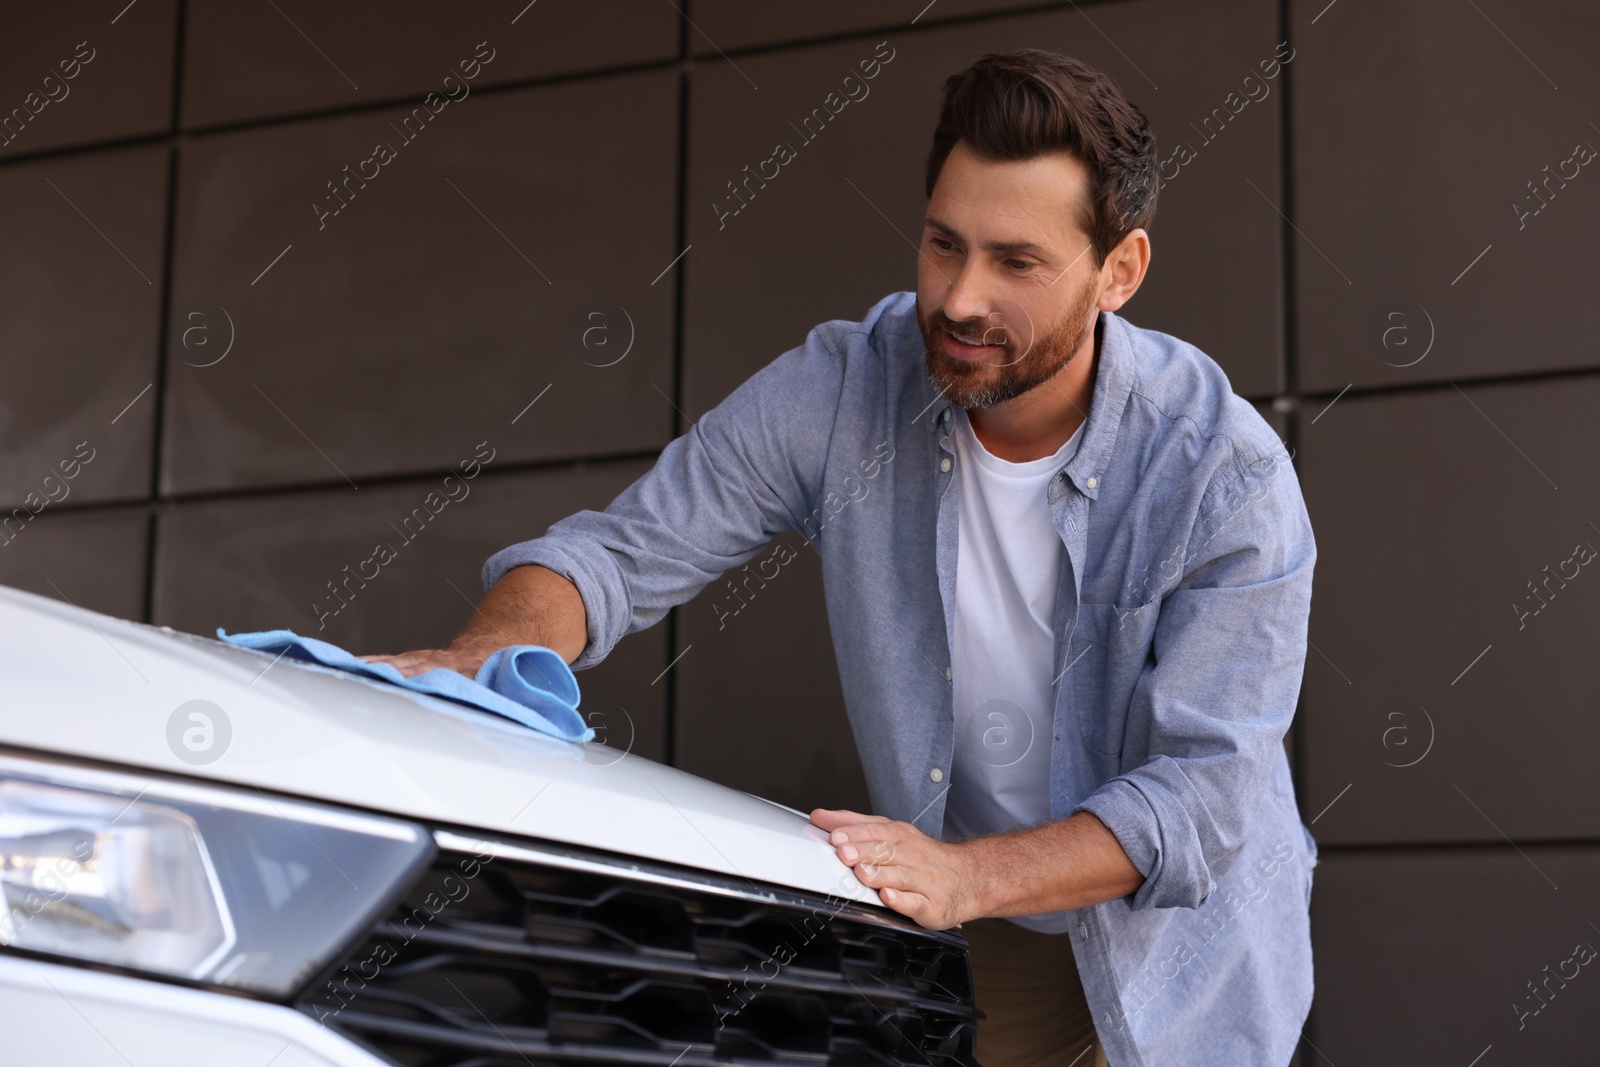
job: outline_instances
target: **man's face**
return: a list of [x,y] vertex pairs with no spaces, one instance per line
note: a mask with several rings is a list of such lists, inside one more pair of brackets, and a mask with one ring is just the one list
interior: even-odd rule
[[[1088,195],[1088,170],[1082,162],[1062,152],[1018,162],[982,162],[962,140],[950,152],[931,196],[919,251],[917,310],[931,383],[947,398],[964,409],[987,407],[1019,396],[1054,376],[1090,340],[1096,319],[1102,281],[1087,234],[1077,224],[1078,208]],[[986,343],[970,346],[956,337]]]

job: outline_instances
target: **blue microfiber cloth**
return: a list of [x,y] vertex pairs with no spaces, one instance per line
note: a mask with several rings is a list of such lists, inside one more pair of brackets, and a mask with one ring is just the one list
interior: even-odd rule
[[596,735],[576,710],[580,697],[578,683],[566,662],[553,649],[536,645],[513,645],[496,651],[485,660],[473,680],[449,668],[435,668],[408,678],[389,663],[370,663],[338,646],[283,629],[229,635],[218,627],[217,638],[235,646],[316,663],[492,712],[544,733],[572,742],[590,742]]

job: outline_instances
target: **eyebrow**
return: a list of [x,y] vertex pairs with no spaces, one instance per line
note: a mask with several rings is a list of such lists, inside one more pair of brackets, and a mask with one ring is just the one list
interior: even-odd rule
[[[1010,253],[1021,252],[1031,254],[1043,259],[1050,259],[1050,252],[1034,242],[1022,241],[1012,242],[989,242],[985,247],[989,252]],[[926,225],[949,236],[965,241],[956,230],[940,220],[930,216],[924,219]]]

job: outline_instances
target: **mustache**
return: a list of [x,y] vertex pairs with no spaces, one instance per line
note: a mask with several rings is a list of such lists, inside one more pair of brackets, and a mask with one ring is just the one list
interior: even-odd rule
[[[932,322],[933,328],[937,331],[947,332],[961,339],[989,344],[1004,344],[1009,342],[1011,335],[1009,328],[1003,325],[985,325],[981,323],[964,326],[960,326],[939,312]],[[998,339],[991,339],[998,330]]]

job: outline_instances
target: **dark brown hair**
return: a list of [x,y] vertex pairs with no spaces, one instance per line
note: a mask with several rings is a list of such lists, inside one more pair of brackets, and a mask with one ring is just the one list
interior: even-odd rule
[[946,79],[942,108],[926,163],[926,194],[930,198],[947,156],[959,139],[979,157],[990,161],[1017,161],[1065,150],[1086,164],[1090,177],[1088,203],[1080,206],[1079,224],[1091,237],[1097,266],[1132,229],[1151,226],[1159,187],[1155,138],[1143,113],[1129,101],[1111,77],[1074,58],[1032,47],[1006,53],[987,53],[963,71]]

